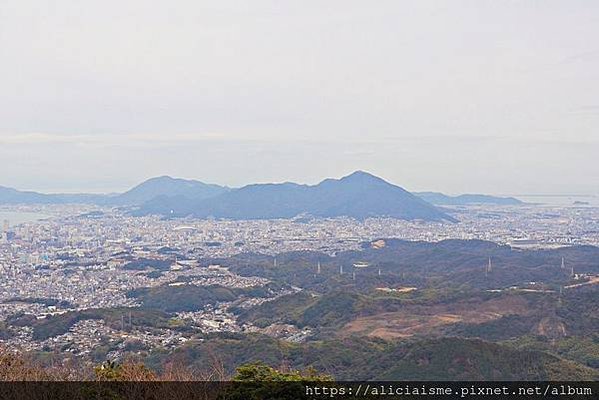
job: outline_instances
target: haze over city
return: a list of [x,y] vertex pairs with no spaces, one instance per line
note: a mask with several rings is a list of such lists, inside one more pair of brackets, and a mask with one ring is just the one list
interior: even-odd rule
[[250,183],[291,181],[313,184],[329,176],[339,177],[361,168],[411,190],[434,190],[448,193],[531,194],[597,194],[599,141],[596,134],[599,123],[599,49],[594,38],[599,37],[597,1],[496,2],[492,1],[458,1],[378,2],[376,7],[363,7],[363,2],[347,1],[284,3],[273,1],[176,2],[109,1],[92,3],[9,0],[0,3],[0,157],[5,168],[0,169],[0,185],[40,191],[93,192],[123,191],[149,177],[165,174],[233,186]]
[[266,399],[430,396],[434,398],[499,397],[588,399],[599,392],[599,49],[599,2],[592,0],[331,0],[327,1],[155,0],[0,0],[0,381],[4,398]]

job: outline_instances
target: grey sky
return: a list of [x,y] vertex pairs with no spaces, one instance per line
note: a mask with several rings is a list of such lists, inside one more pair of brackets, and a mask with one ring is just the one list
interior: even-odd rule
[[0,0],[0,185],[47,191],[118,191],[151,176],[167,174],[236,186],[251,182],[290,181],[314,183],[328,176],[338,177],[357,169],[367,170],[412,190],[437,190],[450,193],[599,193],[599,1],[584,1],[448,1],[279,1],[150,1]]

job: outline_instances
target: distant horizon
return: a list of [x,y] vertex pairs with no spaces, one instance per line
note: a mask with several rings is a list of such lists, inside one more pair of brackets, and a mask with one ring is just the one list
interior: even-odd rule
[[394,185],[399,186],[411,192],[417,193],[426,192],[436,192],[451,196],[457,196],[467,194],[475,194],[508,197],[554,197],[558,198],[571,197],[599,197],[598,193],[508,193],[486,192],[474,190],[463,192],[438,190],[434,188],[430,189],[412,189],[392,180],[366,170],[357,169],[338,176],[327,176],[315,181],[306,182],[289,180],[271,181],[254,181],[235,186],[224,184],[211,180],[205,180],[200,178],[192,177],[175,176],[167,174],[161,174],[144,178],[127,186],[114,186],[109,189],[101,189],[89,190],[73,188],[61,188],[59,187],[46,189],[26,188],[7,185],[0,182],[0,187],[5,187],[22,191],[29,191],[44,194],[77,194],[110,195],[123,193],[142,183],[154,178],[165,177],[194,181],[198,181],[207,184],[213,184],[234,189],[238,189],[248,185],[257,184],[272,184],[293,183],[305,185],[315,185],[327,179],[340,179],[353,173],[360,171],[365,172],[380,178]]

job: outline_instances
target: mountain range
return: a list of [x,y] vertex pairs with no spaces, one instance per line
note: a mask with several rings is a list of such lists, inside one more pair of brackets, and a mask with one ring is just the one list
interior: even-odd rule
[[83,203],[96,204],[102,204],[108,201],[112,197],[107,195],[83,194],[46,194],[29,191],[21,191],[11,188],[0,186],[0,204],[64,204],[75,203],[79,204]]
[[341,179],[327,179],[316,185],[303,185],[292,183],[250,185],[205,199],[197,199],[177,197],[163,197],[157,198],[143,205],[136,214],[157,214],[179,216],[191,215],[202,218],[208,217],[234,219],[264,219],[291,218],[301,214],[307,214],[317,217],[332,217],[347,216],[359,219],[380,216],[385,216],[409,220],[419,219],[456,221],[453,217],[400,187],[391,184],[373,175],[361,171],[357,171]]
[[157,214],[174,217],[193,216],[201,218],[258,219],[290,218],[303,214],[319,217],[330,217],[347,216],[359,219],[371,217],[384,216],[408,220],[455,221],[446,211],[435,206],[460,205],[478,203],[506,205],[522,204],[518,199],[480,195],[465,195],[454,197],[435,192],[411,193],[378,177],[363,171],[357,171],[340,179],[326,179],[316,185],[305,185],[287,182],[278,184],[253,184],[235,189],[213,184],[207,184],[199,181],[173,178],[165,176],[150,179],[121,194],[104,195],[86,194],[45,194],[29,191],[21,191],[0,186],[0,204],[95,204],[104,206],[133,207],[132,214],[137,215]]
[[221,194],[230,190],[226,187],[212,184],[207,184],[199,181],[174,178],[163,176],[150,179],[123,193],[107,195],[99,194],[46,194],[29,191],[21,191],[14,189],[0,186],[0,204],[93,204],[111,206],[139,206],[151,200],[161,197],[174,197],[181,196],[186,198],[203,199]]

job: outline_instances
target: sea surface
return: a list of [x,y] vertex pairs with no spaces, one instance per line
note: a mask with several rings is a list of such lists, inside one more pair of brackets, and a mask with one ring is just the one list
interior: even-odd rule
[[0,211],[0,227],[1,229],[6,219],[9,223],[9,226],[13,227],[20,224],[34,222],[45,219],[52,218],[52,216],[44,214],[38,213],[29,212],[13,211]]
[[599,207],[599,196],[585,195],[512,195],[515,197],[527,203],[538,204],[549,206],[562,206],[566,207],[571,206],[576,206]]

